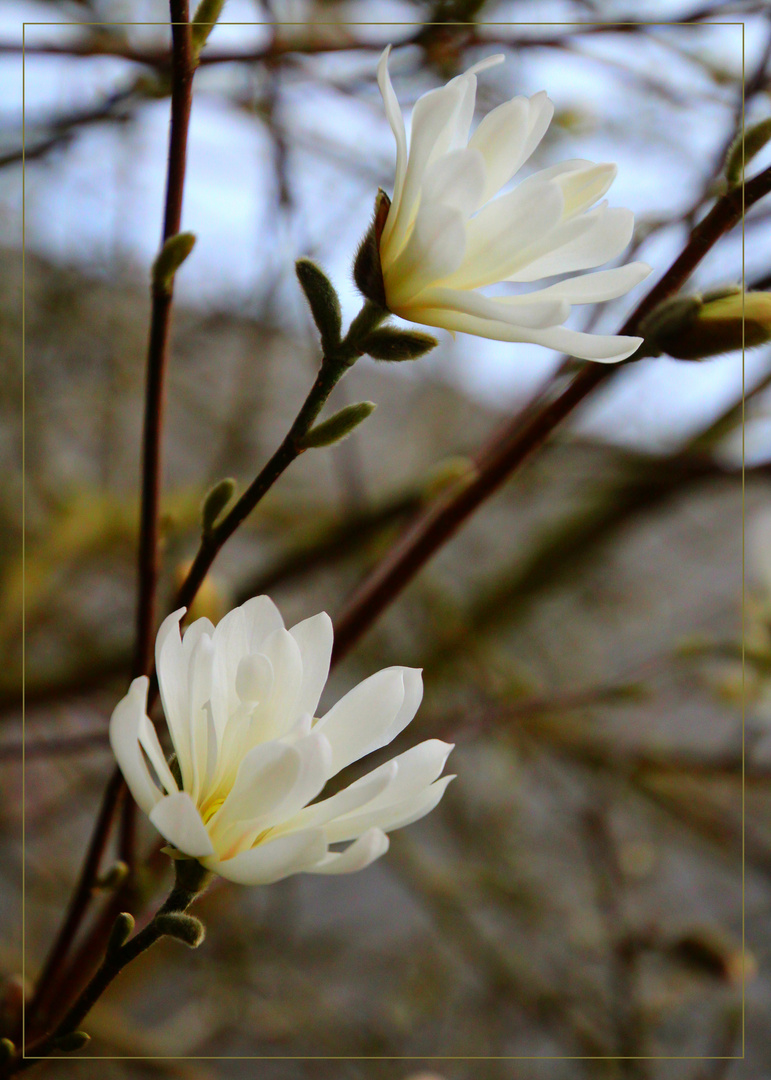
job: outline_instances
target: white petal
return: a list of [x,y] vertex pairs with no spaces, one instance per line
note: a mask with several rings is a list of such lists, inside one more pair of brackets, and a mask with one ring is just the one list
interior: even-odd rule
[[617,174],[617,165],[610,163],[595,164],[588,162],[583,168],[565,172],[558,180],[563,191],[565,202],[564,215],[568,217],[584,211],[595,204],[608,190]]
[[387,301],[390,310],[398,314],[402,305],[408,302],[428,285],[453,274],[461,265],[464,258],[466,239],[463,216],[459,210],[439,204],[421,206],[414,227],[405,248],[384,276]]
[[152,778],[139,744],[140,729],[146,717],[146,703],[149,680],[145,675],[133,680],[127,694],[117,705],[112,714],[109,727],[109,736],[111,747],[131,793],[140,807],[147,815],[163,796]]
[[364,808],[368,811],[377,810],[399,804],[417,797],[440,776],[453,745],[434,739],[418,744],[396,758],[390,764],[396,764],[397,768],[393,781]]
[[210,712],[209,704],[211,696],[214,655],[214,649],[211,637],[206,633],[200,633],[192,650],[188,665],[188,699],[190,744],[193,782],[192,787],[188,789],[194,801],[197,802],[207,773],[208,728]]
[[308,870],[323,859],[328,849],[323,829],[312,829],[295,833],[266,842],[223,861],[212,858],[204,860],[204,865],[226,879],[242,884],[269,884],[296,873]]
[[632,355],[642,343],[643,338],[626,336],[589,334],[562,327],[553,327],[547,329],[530,331],[534,343],[542,345],[581,359],[611,363],[618,362]]
[[433,308],[446,308],[468,314],[482,319],[507,322],[519,327],[547,327],[562,324],[570,313],[570,303],[556,296],[543,299],[527,294],[522,296],[489,298],[478,292],[436,286],[425,290],[415,302]]
[[298,827],[320,826],[339,816],[356,811],[368,804],[390,786],[397,774],[398,768],[396,761],[392,760],[379,767],[329,798],[308,806],[292,821],[284,823],[283,829],[293,825],[296,821]]
[[485,181],[485,169],[483,157],[478,151],[467,148],[450,152],[436,160],[427,170],[424,178],[422,198],[423,202],[431,204],[440,203],[460,211],[464,217],[468,217],[476,211],[481,204]]
[[268,700],[272,691],[274,680],[273,666],[269,659],[262,653],[253,653],[245,656],[241,659],[236,671],[235,686],[238,697],[245,703],[254,703]]
[[274,823],[275,810],[286,798],[296,783],[301,771],[302,757],[296,748],[277,741],[273,741],[256,746],[246,754],[239,766],[234,784],[223,805],[210,824],[212,835],[217,843],[227,827],[237,822],[249,822],[251,826],[258,827],[264,821],[267,828]]
[[568,278],[544,289],[527,294],[527,298],[537,299],[554,297],[563,299],[572,304],[596,303],[609,300],[624,295],[641,282],[651,273],[651,267],[643,262],[635,262],[619,267]]
[[255,712],[253,724],[254,732],[262,741],[279,737],[291,729],[301,715],[300,700],[303,683],[303,666],[299,645],[290,632],[282,628],[274,631],[263,643],[263,652],[271,663],[274,675],[272,690],[267,701],[260,703]]
[[394,220],[398,213],[408,158],[406,134],[403,116],[391,82],[388,66],[388,61],[392,45],[388,45],[382,54],[378,67],[377,77],[387,117],[396,141],[397,155],[392,203],[388,216]]
[[247,654],[264,652],[264,644],[271,634],[283,627],[283,620],[274,603],[266,596],[257,596],[231,611],[222,618],[215,629],[212,639],[215,647],[214,680],[212,695],[212,710],[217,731],[220,737],[228,718],[238,708],[239,700],[236,690],[236,675],[239,663]]
[[184,788],[190,790],[193,784],[188,689],[188,658],[184,655],[179,623],[186,610],[182,608],[168,616],[161,625],[156,640],[156,667],[163,710],[177,757]]
[[530,261],[520,269],[507,275],[508,280],[526,282],[553,275],[593,268],[619,255],[631,240],[634,224],[634,215],[630,210],[622,208],[609,208],[602,203],[598,208],[576,218],[571,219],[558,226],[547,239],[548,251]]
[[464,98],[466,89],[462,83],[453,81],[447,86],[430,91],[419,98],[413,111],[409,155],[398,213],[389,212],[382,236],[380,248],[384,271],[389,267],[399,253],[407,238],[417,210],[424,173],[437,146],[442,147],[441,153],[446,151],[452,138],[457,112]]
[[333,753],[330,775],[334,775],[351,762],[358,759],[377,745],[383,745],[383,736],[392,726],[405,700],[405,689],[403,669],[390,667],[369,677],[351,690],[318,721],[314,730],[325,735],[331,744]]
[[342,853],[331,852],[318,864],[311,869],[310,873],[325,874],[339,874],[356,872],[363,869],[387,852],[390,842],[388,836],[378,828],[371,828],[361,836]]
[[189,658],[192,654],[194,648],[202,636],[206,634],[210,639],[214,631],[214,625],[207,617],[201,617],[189,625],[185,631],[182,638],[182,646],[183,656]]
[[416,795],[399,803],[387,805],[371,810],[365,807],[361,812],[333,820],[326,827],[328,842],[333,843],[354,839],[373,827],[388,831],[403,827],[418,820],[430,812],[437,805],[454,776],[449,775],[439,779]]
[[189,795],[184,791],[170,795],[158,802],[149,814],[150,821],[172,845],[182,852],[196,858],[212,855],[213,849],[211,841],[197,809]]
[[412,721],[422,700],[423,692],[422,669],[403,667],[395,667],[384,671],[392,670],[401,673],[404,686],[404,697],[401,705],[391,724],[386,729],[378,739],[374,740],[368,753],[388,744]]
[[139,721],[138,734],[139,742],[168,795],[176,791],[178,787],[166,761],[154,724],[150,720],[144,712]]
[[328,676],[333,644],[333,629],[331,620],[326,612],[322,612],[297,624],[289,631],[299,647],[302,663],[302,685],[299,697],[298,711],[314,716]]
[[469,142],[469,148],[478,150],[484,158],[486,177],[482,200],[486,202],[508,182],[522,164],[523,149],[529,130],[530,104],[526,97],[517,97],[493,109],[483,118]]
[[561,188],[556,180],[541,181],[531,178],[519,185],[511,192],[489,203],[467,224],[465,257],[457,272],[443,283],[449,287],[472,289],[492,284],[508,278],[515,269],[528,262],[542,251],[541,245],[561,220],[564,204]]

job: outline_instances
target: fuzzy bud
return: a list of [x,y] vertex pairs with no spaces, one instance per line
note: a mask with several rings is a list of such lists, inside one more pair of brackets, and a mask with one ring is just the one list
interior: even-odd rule
[[129,873],[129,867],[124,861],[118,860],[102,875],[98,878],[96,884],[99,889],[107,891],[111,891],[119,887],[125,880]]
[[340,343],[342,326],[340,302],[335,289],[330,280],[314,262],[306,258],[300,258],[295,265],[298,280],[305,294],[315,323],[320,333],[322,346],[325,355],[332,353]]
[[208,534],[214,529],[217,519],[231,501],[236,489],[236,480],[228,477],[217,482],[208,492],[203,499],[201,507],[201,521],[204,534]]
[[9,1038],[2,1038],[0,1041],[0,1063],[6,1062],[12,1058],[16,1051],[14,1043]]
[[106,951],[107,955],[112,955],[122,948],[132,933],[135,925],[134,917],[129,912],[123,912],[118,915],[114,923],[107,942]]
[[197,948],[203,941],[205,937],[205,928],[202,922],[196,917],[188,914],[177,912],[158,914],[155,919],[156,926],[164,936],[172,937],[192,948]]
[[771,294],[762,292],[748,293],[725,289],[697,296],[677,298],[662,305],[645,320],[642,330],[649,348],[657,354],[665,353],[677,359],[699,360],[725,353],[761,346],[771,341]]
[[77,1030],[58,1037],[54,1042],[55,1047],[60,1050],[66,1052],[76,1052],[86,1046],[90,1041],[90,1037],[85,1031]]
[[152,267],[152,284],[155,291],[161,293],[167,293],[171,291],[174,278],[177,271],[191,253],[196,241],[196,235],[190,232],[182,232],[168,238],[163,245]]
[[368,401],[347,405],[327,420],[322,422],[314,427],[304,436],[299,440],[298,445],[301,450],[320,447],[330,446],[344,439],[375,410],[376,405]]
[[383,309],[387,308],[385,289],[380,256],[380,241],[391,203],[385,192],[379,189],[375,202],[375,208],[373,220],[359,247],[354,263],[353,273],[355,284],[363,295],[374,304]]
[[730,189],[741,183],[746,167],[755,156],[762,150],[771,139],[771,116],[751,126],[738,134],[731,146],[726,157],[725,176]]
[[402,331],[388,326],[374,331],[361,344],[361,349],[376,360],[391,361],[416,360],[426,354],[438,345],[438,341],[431,335],[417,331]]

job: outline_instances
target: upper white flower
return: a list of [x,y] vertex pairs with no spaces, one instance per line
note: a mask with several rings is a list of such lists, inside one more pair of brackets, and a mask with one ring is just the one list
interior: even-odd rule
[[380,240],[380,255],[387,309],[407,320],[499,340],[537,343],[584,359],[612,362],[626,358],[642,343],[639,337],[586,334],[562,326],[574,304],[594,303],[622,296],[651,273],[643,262],[566,279],[529,293],[492,298],[478,290],[505,281],[523,283],[597,267],[620,254],[633,236],[633,212],[596,203],[609,188],[616,174],[616,166],[575,159],[538,171],[507,193],[493,199],[534,152],[549,126],[555,108],[544,92],[512,99],[486,115],[469,139],[476,98],[476,73],[504,60],[502,55],[490,56],[450,82],[421,96],[413,109],[409,151],[404,121],[388,72],[389,45],[378,64],[378,80],[388,119],[396,139],[397,157],[393,197]]
[[[112,714],[109,740],[132,795],[160,833],[181,853],[197,858],[206,868],[240,884],[266,884],[301,871],[329,874],[358,871],[386,852],[389,841],[385,832],[419,820],[439,802],[452,776],[439,777],[452,746],[437,740],[424,741],[323,801],[314,802],[329,779],[350,763],[392,741],[414,717],[422,697],[421,672],[407,667],[386,668],[357,685],[320,719],[313,719],[329,670],[333,636],[330,618],[323,612],[286,630],[277,607],[262,595],[229,612],[215,627],[206,617],[195,621],[181,638],[179,624],[184,608],[165,619],[156,640],[156,662],[161,698],[181,777],[181,790],[165,758],[154,727],[146,713],[148,678],[137,678]],[[330,851],[329,845],[353,841],[344,851]]]

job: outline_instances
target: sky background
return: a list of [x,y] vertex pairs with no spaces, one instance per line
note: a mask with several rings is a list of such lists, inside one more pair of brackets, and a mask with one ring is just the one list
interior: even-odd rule
[[[377,184],[392,190],[394,146],[374,79],[377,49],[298,59],[283,69],[271,131],[255,103],[265,96],[258,71],[236,64],[213,65],[198,72],[191,128],[183,226],[199,236],[195,251],[178,277],[178,299],[208,309],[259,313],[268,290],[277,288],[275,309],[291,325],[307,319],[291,268],[296,257],[309,253],[323,265],[340,291],[346,318],[356,313],[359,302],[349,274],[353,253],[369,219]],[[534,167],[574,157],[618,163],[618,176],[608,195],[611,205],[632,207],[639,224],[679,215],[695,201],[732,128],[744,46],[746,69],[751,71],[767,44],[759,17],[745,16],[745,36],[740,25],[671,26],[635,36],[612,33],[573,39],[572,49],[506,48],[507,63],[480,77],[478,117],[501,99],[546,88],[556,106],[555,137],[547,139]],[[146,273],[158,246],[165,171],[168,98],[141,102],[127,124],[102,123],[82,128],[66,146],[28,164],[26,176],[26,238],[29,251],[108,274],[119,264]],[[695,365],[662,358],[636,363],[594,400],[578,422],[583,429],[623,443],[663,449],[702,426],[742,386],[741,356],[734,354]],[[559,357],[537,346],[507,344],[442,333],[443,346],[403,378],[441,373],[487,404],[509,409],[545,382]],[[147,69],[113,58],[72,58],[28,56],[24,84],[28,147],[44,132],[51,117],[90,109]],[[77,5],[9,2],[0,17],[0,42],[21,42],[21,22],[54,21],[59,25],[27,26],[27,44],[78,42],[84,31],[71,23],[83,17]],[[681,249],[687,232],[676,225],[654,233],[635,254],[654,266],[650,281],[600,311],[596,330],[611,333]],[[392,2],[326,5],[323,19],[385,21],[384,25],[353,28],[357,38],[380,46],[404,38],[411,29],[395,23],[416,18],[413,6]],[[228,0],[223,19],[210,38],[209,51],[252,50],[268,43],[271,29],[253,23],[266,14],[251,0]],[[484,8],[489,36],[557,34],[560,26],[496,27],[491,22],[553,22],[577,17],[571,3],[508,3]],[[0,58],[0,136],[4,150],[18,145],[22,100],[21,57],[3,54]],[[738,230],[714,249],[694,278],[696,288],[740,280],[741,236]],[[390,67],[403,108],[442,78],[417,71],[417,49],[398,50]],[[9,243],[21,243],[21,166],[0,170],[0,217]],[[104,4],[104,19],[164,20],[166,4],[149,2]],[[766,221],[755,228],[746,255],[747,280],[764,272],[771,232]],[[691,9],[687,4],[661,1],[635,6],[637,18],[674,18]],[[127,31],[133,44],[164,46],[168,29],[150,24]],[[273,5],[277,20],[307,24],[315,9],[295,2]],[[749,446],[754,457],[771,457],[771,427],[755,421]],[[277,207],[275,171],[276,152],[285,154],[290,206]],[[767,349],[746,355],[747,385],[768,368]],[[605,3],[604,18],[629,12],[622,4]],[[768,114],[768,99],[762,97],[747,120]],[[305,30],[285,25],[280,32],[287,37]],[[473,55],[502,51],[493,43]]]

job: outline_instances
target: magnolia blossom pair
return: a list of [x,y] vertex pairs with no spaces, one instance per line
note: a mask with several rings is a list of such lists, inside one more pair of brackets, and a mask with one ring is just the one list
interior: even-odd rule
[[[267,884],[299,872],[335,874],[361,870],[387,851],[387,832],[418,820],[438,804],[452,776],[439,778],[452,745],[436,740],[425,741],[374,770],[332,796],[315,802],[329,779],[351,763],[391,742],[414,717],[423,695],[420,671],[404,667],[387,668],[361,682],[319,719],[314,717],[329,670],[333,636],[330,618],[323,612],[286,630],[277,607],[263,595],[228,613],[215,628],[207,618],[196,620],[181,637],[179,625],[184,609],[169,616],[160,627],[156,644],[156,664],[162,703],[176,757],[176,766],[168,764],[146,710],[148,678],[136,678],[111,717],[110,742],[133,797],[171,846],[170,853],[196,858],[209,870],[240,884]],[[330,846],[348,843],[343,851]]]
[[650,267],[642,262],[565,279],[531,292],[492,297],[480,291],[499,282],[522,283],[592,269],[618,256],[629,243],[633,229],[633,212],[599,203],[616,175],[616,166],[575,159],[536,172],[508,192],[494,199],[532,155],[549,126],[555,108],[545,92],[510,100],[489,112],[469,138],[475,106],[477,73],[504,60],[503,55],[490,56],[444,86],[422,95],[413,109],[409,149],[404,121],[388,72],[389,45],[379,62],[378,81],[397,150],[393,197],[384,222],[378,222],[382,298],[391,313],[419,323],[504,341],[537,343],[587,360],[616,362],[633,354],[643,338],[582,333],[562,326],[574,305],[610,300],[626,293],[650,274]]

